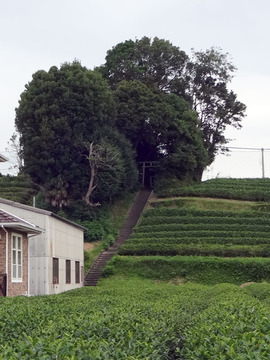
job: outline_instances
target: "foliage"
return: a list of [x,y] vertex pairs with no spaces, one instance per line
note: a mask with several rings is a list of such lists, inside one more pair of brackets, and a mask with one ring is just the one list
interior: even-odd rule
[[164,91],[168,91],[173,81],[180,78],[187,61],[187,55],[177,47],[172,45],[170,42],[156,37],[152,40],[146,36],[141,39],[133,41],[129,40],[118,44],[107,52],[106,63],[99,69],[105,78],[107,78],[112,88],[115,89],[118,83],[124,80],[128,81],[137,80],[146,84],[147,86]]
[[30,182],[26,177],[21,174],[17,176],[5,175],[0,176],[0,197],[6,199],[13,201],[19,202],[28,205],[33,205],[33,197],[37,195],[39,189]]
[[[136,193],[132,192],[124,197],[118,199],[114,202],[108,205],[98,209],[98,211],[91,209],[93,214],[87,213],[78,213],[77,215],[76,222],[86,228],[85,237],[85,242],[93,242],[99,240],[106,240],[109,235],[114,237],[114,238],[118,236],[119,229],[120,229],[126,217],[127,212],[131,205]],[[74,212],[72,212],[72,213],[74,217]]]
[[94,242],[93,243],[93,249],[91,250],[84,250],[84,274],[86,275],[89,270],[94,262],[95,260],[104,249],[104,248],[101,241],[96,241]]
[[187,209],[208,210],[214,210],[221,211],[219,210],[230,211],[247,211],[251,210],[268,212],[267,209],[267,204],[261,203],[260,204],[250,201],[245,201],[229,199],[213,198],[191,197],[172,197],[170,198],[161,198],[157,201],[151,202],[151,207],[167,207],[171,208],[176,207],[183,207]]
[[117,131],[117,129],[102,128],[97,136],[98,142],[98,146],[103,150],[103,159],[107,165],[102,166],[97,175],[96,183],[97,187],[93,194],[93,201],[107,201],[111,202],[115,197],[122,198],[129,193],[134,191],[137,185],[138,175],[137,165],[136,165],[134,152],[128,139]]
[[175,196],[194,196],[234,199],[254,201],[264,201],[268,202],[270,199],[270,179],[266,178],[262,179],[244,179],[222,178],[217,178],[202,182],[199,184],[188,185],[176,181],[170,186],[164,186],[158,190],[158,194],[160,197]]
[[140,222],[136,227],[132,235],[120,248],[118,252],[121,255],[154,255],[173,256],[178,255],[236,257],[268,257],[270,253],[269,241],[270,217],[269,213],[259,213],[255,211],[229,211],[203,210],[191,209],[183,207],[184,203],[183,201],[179,208],[155,207],[146,211]]
[[144,280],[111,280],[103,280],[101,287],[76,290],[55,296],[5,298],[1,298],[0,317],[0,359],[105,359],[151,360],[194,359],[267,359],[269,354],[269,305],[267,301],[270,292],[269,284],[259,284],[243,289],[230,284],[223,284],[214,286],[204,286],[196,284],[187,284],[183,286],[161,283],[155,283]]
[[111,234],[110,234],[103,240],[102,245],[103,249],[107,250],[105,249],[107,249],[114,243],[115,239],[113,235]]
[[202,51],[193,51],[192,57],[187,65],[186,84],[188,84],[188,88],[187,92],[191,99],[192,107],[198,114],[200,118],[200,126],[202,130],[205,146],[208,152],[210,165],[213,161],[216,154],[220,148],[228,142],[225,136],[224,131],[229,125],[239,129],[241,128],[241,121],[245,115],[246,106],[238,100],[236,94],[232,91],[228,89],[228,84],[231,80],[236,69],[229,59],[229,54],[222,53],[221,50],[212,47],[204,52]]
[[187,284],[182,286],[160,283],[154,283],[144,280],[111,280],[104,280],[102,286],[95,289],[88,288],[72,291],[59,295],[28,298],[20,297],[9,299],[1,298],[0,321],[0,359],[108,359],[150,360],[195,359],[268,359],[269,307],[267,301],[270,291],[269,284],[256,284],[243,289],[229,284],[223,284],[214,286],[204,286],[196,284]]
[[159,160],[161,163],[161,173],[167,173],[174,174],[179,178],[184,178],[189,176],[196,179],[196,174],[201,172],[207,162],[207,155],[204,149],[201,134],[198,128],[198,121],[196,113],[190,109],[189,104],[184,100],[173,94],[158,94],[144,84],[136,80],[131,81],[123,81],[119,83],[115,91],[115,96],[117,107],[117,112],[116,123],[118,130],[124,134],[132,143],[137,155],[137,161],[148,161]]
[[[131,149],[126,139],[121,140],[121,135],[114,130],[108,131],[114,127],[114,103],[112,94],[105,81],[98,72],[88,70],[75,60],[72,64],[65,63],[59,69],[54,66],[48,71],[39,71],[34,74],[32,80],[21,95],[19,106],[16,110],[16,126],[19,133],[22,147],[22,155],[24,159],[24,172],[30,175],[32,181],[40,187],[49,203],[60,208],[82,198],[85,194],[91,177],[87,157],[90,142],[100,141],[100,132],[104,130],[102,137],[108,145],[116,150],[125,145],[128,149],[120,155],[123,156],[121,173],[126,172],[118,179],[105,172],[104,177],[100,176],[103,180],[103,184],[108,182],[109,188],[103,188],[103,193],[100,200],[109,199],[119,194],[120,183],[126,189],[131,189],[137,179],[130,175],[134,175],[135,163],[131,159],[132,155],[125,159],[124,157]],[[117,185],[116,189],[112,186],[112,182]]]
[[[134,41],[130,40],[118,44],[107,52],[106,63],[98,69],[109,82],[112,89],[116,89],[119,83],[124,80],[130,82],[134,80],[139,81],[157,93],[172,93],[189,101],[192,107],[200,117],[200,128],[203,134],[204,146],[208,153],[208,165],[213,161],[217,152],[228,142],[224,133],[228,126],[233,126],[241,129],[241,121],[245,115],[246,106],[238,100],[236,94],[227,88],[236,69],[230,60],[228,54],[222,53],[220,49],[212,48],[205,51],[194,51],[190,58],[181,50],[168,41],[156,38],[152,39],[146,37]],[[198,176],[202,175],[202,169]]]
[[96,220],[89,221],[85,220],[79,223],[83,226],[86,228],[85,239],[86,242],[91,242],[103,239],[108,231],[109,231],[109,224],[107,219],[105,218],[100,218]]
[[216,241],[211,239],[211,241],[215,241],[215,243],[205,243],[203,240],[198,243],[188,243],[188,238],[183,244],[173,240],[171,242],[165,237],[164,242],[150,241],[144,241],[140,242],[136,241],[132,241],[121,246],[118,252],[121,255],[154,255],[173,256],[177,255],[188,256],[209,256],[232,257],[269,257],[270,255],[269,238],[267,244],[258,244],[252,245],[240,244],[232,244],[228,243],[222,244],[217,244]]
[[[87,157],[89,163],[90,171],[90,179],[88,189],[86,194],[83,198],[87,205],[96,206],[101,204],[99,203],[93,203],[92,198],[94,190],[100,185],[97,180],[98,176],[103,182],[102,190],[107,187],[112,195],[119,192],[119,188],[121,184],[121,178],[123,178],[124,174],[122,155],[120,151],[103,140],[97,144],[90,143],[89,149],[89,153]],[[112,179],[117,180],[112,182]],[[104,176],[106,179],[104,182]]]
[[[17,359],[87,359],[91,358],[96,359],[166,359],[171,348],[175,348],[181,337],[181,331],[191,320],[193,316],[191,310],[198,311],[206,307],[206,301],[196,301],[191,305],[186,294],[181,294],[182,302],[179,301],[178,290],[167,287],[163,290],[151,284],[145,284],[141,282],[135,284],[121,284],[101,289],[84,289],[57,296],[51,296],[31,298],[4,299],[1,303],[0,318],[1,322],[0,343],[0,359],[12,358]],[[191,289],[189,293],[189,297],[195,290]]]
[[12,169],[19,171],[22,169],[23,165],[23,160],[21,156],[21,148],[19,138],[19,134],[16,132],[14,132],[9,140],[7,144],[8,145],[6,149],[5,148],[6,151],[9,155],[9,161],[13,164],[9,170]]
[[130,279],[138,277],[144,279],[150,279],[176,283],[180,280],[181,284],[185,283],[192,282],[210,285],[225,283],[230,283],[240,285],[244,283],[253,281],[260,282],[270,280],[270,260],[267,258],[226,258],[210,256],[150,256],[119,256],[112,258],[104,269],[105,275],[107,266],[109,266],[110,270],[115,276]]
[[187,332],[186,345],[180,353],[186,359],[213,359],[217,360],[226,359],[240,360],[249,359],[268,359],[269,355],[269,321],[270,317],[269,308],[265,308],[262,304],[255,300],[237,298],[230,301],[225,301],[212,306],[201,315],[196,318],[194,327]]

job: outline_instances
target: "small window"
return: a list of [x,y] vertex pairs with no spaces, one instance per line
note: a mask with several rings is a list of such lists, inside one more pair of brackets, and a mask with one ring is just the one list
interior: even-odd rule
[[57,258],[53,258],[53,284],[58,284],[59,282],[59,259]]
[[80,263],[79,261],[75,261],[75,283],[80,283]]
[[22,236],[20,235],[12,235],[12,251],[11,255],[12,267],[12,281],[15,282],[21,282],[22,280]]
[[66,260],[66,283],[69,284],[71,283],[71,262],[70,260]]

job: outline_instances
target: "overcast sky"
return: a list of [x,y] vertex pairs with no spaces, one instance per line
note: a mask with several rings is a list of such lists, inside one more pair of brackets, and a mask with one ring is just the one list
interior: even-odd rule
[[[54,65],[59,66],[64,62],[72,62],[76,57],[84,66],[91,69],[104,63],[107,50],[123,41],[147,36],[152,38],[156,36],[169,41],[189,54],[191,48],[198,50],[205,50],[213,46],[221,48],[223,52],[230,53],[233,63],[238,69],[230,87],[238,95],[238,99],[247,105],[247,115],[242,124],[242,130],[227,130],[227,136],[232,139],[229,147],[270,148],[270,109],[269,105],[270,91],[270,48],[269,44],[270,26],[270,0],[264,0],[100,0],[0,0],[0,36],[2,54],[0,60],[0,95],[1,101],[0,112],[1,138],[0,153],[9,156],[6,151],[7,143],[14,131],[15,110],[24,87],[32,79],[32,74],[41,69],[47,70]],[[234,150],[231,156],[218,156],[216,161],[204,175],[205,180],[217,176],[244,177],[262,177],[262,160],[261,151]],[[265,176],[270,177],[270,151],[264,151]],[[4,174],[10,165],[6,163],[0,165],[0,171]]]

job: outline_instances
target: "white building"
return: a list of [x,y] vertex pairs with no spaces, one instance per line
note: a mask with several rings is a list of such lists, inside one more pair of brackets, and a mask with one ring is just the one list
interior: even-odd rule
[[28,277],[28,294],[33,295],[56,294],[65,291],[77,288],[82,287],[84,282],[84,228],[49,211],[25,205],[8,200],[0,198],[0,208],[20,218],[41,228],[42,233],[38,235],[30,236],[28,243],[28,262],[29,266]]

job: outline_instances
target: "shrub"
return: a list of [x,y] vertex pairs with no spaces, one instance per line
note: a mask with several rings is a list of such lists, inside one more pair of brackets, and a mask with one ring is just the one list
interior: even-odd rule
[[[121,274],[128,277],[138,276],[145,279],[152,279],[168,281],[176,277],[184,277],[184,281],[192,281],[207,284],[216,284],[226,282],[240,285],[240,284],[251,281],[259,282],[265,280],[270,282],[270,259],[266,258],[232,258],[193,256],[174,256],[170,257],[166,256],[116,256],[114,260],[115,274]],[[111,260],[108,265],[112,264]]]
[[212,306],[196,319],[192,328],[186,333],[186,337],[183,349],[177,351],[178,355],[182,356],[186,359],[213,359],[217,360],[230,359],[234,360],[255,359],[269,359],[269,342],[270,320],[270,311],[257,301],[249,299],[240,298],[228,301]]

